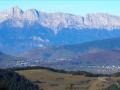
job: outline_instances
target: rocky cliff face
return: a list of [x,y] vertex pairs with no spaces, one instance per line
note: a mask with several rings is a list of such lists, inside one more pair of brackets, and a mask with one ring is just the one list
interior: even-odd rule
[[[12,26],[21,27],[21,28],[25,27],[25,22],[31,25],[32,24],[37,23],[39,25],[49,28],[55,32],[56,33],[60,30],[64,28],[74,28],[80,30],[78,29],[95,28],[99,29],[100,28],[109,30],[116,29],[120,28],[120,18],[119,16],[115,16],[103,13],[91,14],[89,14],[83,17],[84,16],[78,16],[70,14],[64,13],[46,13],[38,11],[34,9],[30,9],[25,11],[21,10],[19,7],[15,7],[13,8],[12,8],[8,10],[6,10],[2,12],[0,12],[0,24],[4,23],[5,20],[11,19],[11,23],[13,23]],[[14,22],[14,23],[12,22],[13,20]]]
[[35,9],[31,9],[24,11],[22,10],[18,7],[13,7],[15,8],[8,9],[0,12],[0,50],[9,53],[21,51],[22,53],[22,51],[34,48],[47,46],[54,45],[63,45],[67,44],[71,45],[72,44],[76,44],[91,41],[105,39],[117,37],[120,37],[120,18],[119,16],[115,16],[103,13],[91,14],[89,14],[85,16],[77,16],[72,14],[62,13],[49,13],[41,12]]

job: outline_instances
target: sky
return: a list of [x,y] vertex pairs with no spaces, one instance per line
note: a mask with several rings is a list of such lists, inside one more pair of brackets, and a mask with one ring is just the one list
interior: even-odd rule
[[4,10],[5,9],[9,9],[9,8],[17,6],[24,10],[30,9],[34,9],[33,8],[43,12],[47,12],[49,13],[54,12],[58,12],[69,13],[79,15],[85,15],[89,13],[106,13],[116,15],[120,15],[120,0],[0,0],[0,11]]

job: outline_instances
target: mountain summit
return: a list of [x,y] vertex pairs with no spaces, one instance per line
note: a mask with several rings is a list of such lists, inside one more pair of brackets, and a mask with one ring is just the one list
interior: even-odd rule
[[[17,25],[17,27],[24,27],[26,23],[31,24],[37,23],[38,25],[48,28],[52,30],[56,33],[60,30],[66,28],[74,28],[78,30],[80,29],[93,28],[99,29],[100,28],[109,30],[116,29],[120,28],[120,18],[119,16],[115,16],[103,13],[89,14],[83,17],[84,16],[80,16],[64,13],[46,13],[38,11],[35,9],[31,9],[24,11],[22,10],[18,7],[14,7],[12,8],[2,12],[0,12],[0,25],[4,23],[7,20],[11,20],[15,22],[13,23]],[[14,26],[16,25],[11,25]]]
[[41,12],[35,9],[29,9],[25,11],[22,10],[18,7],[14,7],[0,12],[0,51],[2,51],[9,54],[19,52],[23,52],[23,51],[35,48],[42,47],[57,45],[62,45],[69,44],[67,45],[77,44],[85,42],[97,40],[108,39],[118,37],[120,37],[120,18],[119,16],[115,16],[103,13],[89,14],[88,14],[85,16],[79,16],[71,14],[65,13],[49,13]]

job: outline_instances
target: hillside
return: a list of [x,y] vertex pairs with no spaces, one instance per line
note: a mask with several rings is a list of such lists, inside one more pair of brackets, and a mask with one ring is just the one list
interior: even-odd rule
[[100,40],[113,38],[118,37],[120,36],[120,17],[118,16],[106,14],[104,13],[88,14],[85,16],[80,16],[67,13],[48,13],[39,11],[35,9],[29,9],[24,11],[18,7],[14,7],[9,9],[1,11],[0,14],[0,51],[5,52],[5,53],[14,55],[17,53],[23,52],[31,49],[36,48],[57,45],[64,45],[68,44],[69,45],[82,43],[96,40]]
[[26,77],[21,76],[13,71],[9,70],[4,70],[0,69],[0,90],[38,90],[38,86],[33,84],[33,83],[25,78]]
[[13,62],[17,60],[17,58],[13,56],[6,54],[2,52],[0,52],[0,68],[8,67],[13,65],[14,63]]
[[[97,64],[99,61],[102,65],[103,61],[110,63],[108,64],[112,63],[111,61],[119,61],[120,56],[119,58],[120,52],[119,50],[120,46],[120,38],[113,38],[111,39],[107,39],[94,41],[80,44],[70,45],[64,45],[54,46],[42,48],[38,48],[31,50],[28,51],[21,54],[20,56],[30,59],[33,59],[43,61],[56,62],[63,61],[69,61],[74,60],[72,61],[77,61],[77,60],[82,62],[87,61],[85,62],[90,61],[90,63],[94,63],[93,62]],[[96,59],[98,62],[95,62]],[[117,62],[113,62],[115,63]]]
[[26,59],[22,57],[17,57],[17,55],[15,56],[9,55],[5,53],[1,52],[0,53],[0,68],[4,69],[3,68],[17,67],[17,62],[24,60],[26,61]]
[[80,44],[66,45],[62,45],[45,47],[37,48],[24,52],[17,54],[13,57],[14,56],[7,55],[3,53],[1,53],[0,58],[1,58],[0,62],[0,66],[1,68],[8,67],[18,67],[35,66],[39,66],[55,68],[59,69],[72,70],[80,70],[93,72],[98,73],[112,73],[120,71],[119,66],[120,66],[119,62],[120,64],[120,38],[113,38],[111,39],[107,39],[94,41]]

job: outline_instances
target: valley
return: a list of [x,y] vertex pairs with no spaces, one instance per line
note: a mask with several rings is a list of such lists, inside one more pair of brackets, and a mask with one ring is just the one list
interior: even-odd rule
[[105,13],[98,13],[88,14],[84,16],[77,15],[66,13],[50,13],[38,11],[37,9],[33,9],[23,10],[21,8],[17,7],[12,7],[12,8],[1,11],[0,12],[0,60],[0,68],[24,67],[33,66],[38,66],[54,68],[58,69],[71,70],[75,71],[78,70],[87,71],[95,73],[112,73],[119,72],[120,66],[120,17],[118,16],[113,15]]
[[21,67],[36,66],[48,67],[53,68],[60,69],[77,71],[78,70],[91,72],[96,73],[112,73],[119,72],[120,70],[120,48],[120,38],[113,38],[111,39],[107,39],[94,41],[85,43],[69,45],[64,45],[48,46],[44,47],[34,48],[18,54],[12,56],[1,52],[0,55],[1,60],[0,61],[0,67],[3,68]]
[[10,4],[8,0],[0,0],[0,62],[0,90],[120,90],[120,16],[119,9],[120,2],[112,0],[111,1],[97,0],[98,1],[91,0],[87,1],[87,0],[55,0],[10,0]]

